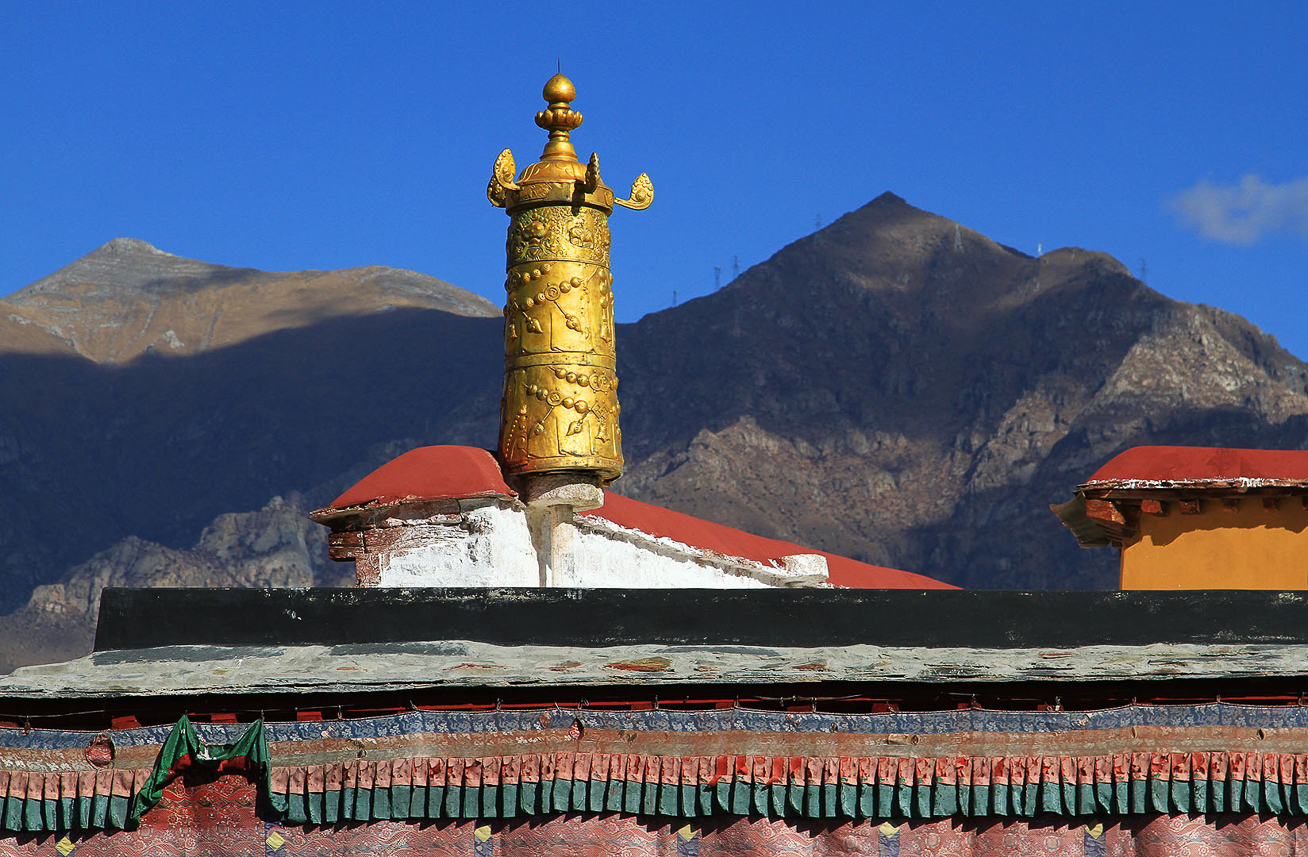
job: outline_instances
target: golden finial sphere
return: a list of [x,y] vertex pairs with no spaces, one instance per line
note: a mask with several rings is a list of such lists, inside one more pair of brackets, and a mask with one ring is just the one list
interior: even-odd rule
[[576,92],[573,84],[570,79],[558,72],[548,80],[543,89],[543,96],[546,102],[552,104],[562,102],[572,102],[575,98]]

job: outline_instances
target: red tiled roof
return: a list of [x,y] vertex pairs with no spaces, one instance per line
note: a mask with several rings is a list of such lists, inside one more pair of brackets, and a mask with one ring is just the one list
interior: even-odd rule
[[830,582],[838,586],[853,588],[918,589],[952,589],[956,587],[919,574],[876,566],[845,557],[783,541],[763,537],[606,491],[604,506],[581,515],[600,517],[620,526],[671,539],[703,550],[763,562],[795,554],[818,554],[827,558]]
[[383,506],[401,502],[502,496],[511,497],[516,494],[504,481],[501,469],[493,453],[484,449],[461,446],[430,446],[412,450],[386,463],[365,477],[333,501],[329,510],[340,510],[351,506],[370,505]]
[[[861,588],[945,589],[955,587],[919,574],[871,565],[846,557],[756,535],[607,492],[603,508],[582,514],[601,517],[617,525],[668,538],[702,550],[764,562],[795,554],[819,554],[827,558],[830,582],[841,587]],[[381,506],[404,502],[516,495],[504,481],[496,456],[488,450],[459,446],[430,446],[412,450],[378,468],[337,498],[325,512],[334,512],[357,506]]]
[[1086,484],[1107,483],[1134,483],[1194,484],[1238,482],[1273,485],[1308,483],[1308,450],[1267,450],[1164,446],[1140,446],[1123,451],[1100,468]]

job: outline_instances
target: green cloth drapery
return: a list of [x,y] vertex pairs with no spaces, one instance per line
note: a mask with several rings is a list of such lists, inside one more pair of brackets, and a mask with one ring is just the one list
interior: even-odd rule
[[221,762],[243,757],[258,777],[261,795],[269,798],[278,814],[285,812],[285,796],[273,795],[269,787],[270,757],[263,720],[256,720],[239,739],[229,744],[206,744],[201,742],[188,717],[183,715],[161,747],[151,774],[132,800],[128,823],[135,825],[143,814],[159,802],[173,766],[180,760],[189,756],[192,764],[209,769],[217,768]]

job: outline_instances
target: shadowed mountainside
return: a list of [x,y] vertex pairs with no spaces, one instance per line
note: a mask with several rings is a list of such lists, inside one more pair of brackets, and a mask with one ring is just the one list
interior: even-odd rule
[[[1112,551],[1082,551],[1048,510],[1117,450],[1140,443],[1299,447],[1308,439],[1308,368],[1247,322],[1219,310],[1175,302],[1150,290],[1105,254],[1070,248],[1030,258],[888,193],[754,267],[721,291],[618,328],[627,476],[614,487],[624,493],[734,526],[975,587],[1104,587],[1116,583]],[[283,518],[325,503],[371,468],[411,447],[435,442],[494,446],[502,368],[501,323],[484,302],[402,306],[378,291],[362,311],[323,309],[350,287],[350,271],[330,290],[238,288],[239,277],[198,285],[192,262],[163,254],[159,276],[150,274],[149,254],[133,244],[136,285],[89,288],[48,278],[19,293],[15,311],[0,313],[0,552],[0,610],[12,611],[0,647],[38,625],[47,638],[86,619],[103,581],[179,584],[340,581],[326,566],[289,559],[313,538],[289,535]],[[183,308],[223,307],[210,341],[175,326]],[[272,516],[282,523],[247,525],[282,535],[241,541],[230,513]],[[31,650],[7,656],[13,663],[43,658]],[[165,349],[167,329],[187,346]],[[284,282],[310,282],[311,275],[283,274]]]
[[16,608],[36,584],[52,582],[62,571],[130,534],[177,549],[191,547],[202,528],[222,513],[262,508],[272,496],[302,491],[311,503],[323,501],[394,449],[387,441],[434,436],[481,444],[495,428],[502,363],[498,320],[459,316],[435,310],[401,309],[354,318],[343,317],[272,333],[189,357],[144,356],[123,365],[101,365],[76,356],[0,355],[0,400],[11,404],[0,417],[0,476],[6,487],[0,494],[0,568],[8,585],[0,595],[5,610]]
[[1105,587],[1116,583],[1111,552],[1081,550],[1047,510],[1116,451],[1140,443],[1297,446],[1303,444],[1308,368],[1245,320],[1219,310],[1172,301],[1135,280],[1119,262],[1103,254],[1069,247],[1034,259],[887,194],[749,270],[726,289],[642,320],[622,338],[624,433],[632,464],[620,488],[641,498],[781,538],[811,542],[867,561],[911,569],[970,587]]

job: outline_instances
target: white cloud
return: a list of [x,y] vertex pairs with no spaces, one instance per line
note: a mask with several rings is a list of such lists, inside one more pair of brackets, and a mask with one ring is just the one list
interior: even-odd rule
[[1202,180],[1169,200],[1166,207],[1176,213],[1183,224],[1196,228],[1206,237],[1227,243],[1248,245],[1256,242],[1267,234],[1283,230],[1295,230],[1308,240],[1308,176],[1279,185],[1265,183],[1258,175],[1249,174],[1236,185],[1221,186]]

